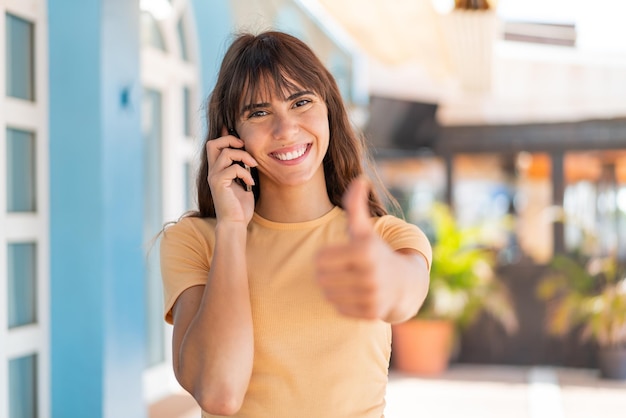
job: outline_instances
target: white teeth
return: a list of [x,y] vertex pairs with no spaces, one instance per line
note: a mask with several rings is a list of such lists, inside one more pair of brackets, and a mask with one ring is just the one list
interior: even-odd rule
[[285,153],[273,153],[272,155],[276,158],[282,161],[287,161],[295,159],[301,157],[306,151],[307,147],[306,145],[296,150]]

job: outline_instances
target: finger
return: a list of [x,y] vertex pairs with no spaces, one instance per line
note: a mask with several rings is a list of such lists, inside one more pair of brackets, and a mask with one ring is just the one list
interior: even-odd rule
[[373,269],[372,261],[373,257],[366,247],[362,246],[346,245],[340,245],[336,246],[332,246],[319,250],[314,259],[316,270],[322,273],[330,271],[353,270],[359,272],[365,272]]
[[222,170],[217,171],[212,174],[210,172],[208,180],[210,184],[221,184],[224,186],[230,186],[235,179],[240,179],[247,184],[251,186],[255,185],[254,179],[252,175],[249,170],[237,164],[233,164],[226,167]]
[[332,304],[339,313],[347,316],[368,319],[375,319],[377,316],[376,300],[370,295],[364,294],[366,295],[357,296],[353,293],[331,292],[325,293],[326,299]]
[[231,148],[242,148],[244,145],[243,141],[233,136],[228,135],[223,137],[218,138],[207,141],[205,147],[207,154],[208,163],[213,164],[224,149]]
[[371,220],[368,201],[369,193],[371,187],[368,181],[364,176],[360,176],[352,181],[343,197],[343,204],[347,214],[348,222],[348,230],[351,241],[359,240],[370,236],[373,232],[373,228]]
[[328,296],[333,296],[334,299],[359,300],[375,295],[377,290],[376,283],[371,280],[363,280],[362,275],[352,271],[353,272],[331,273],[327,273],[318,275],[317,280],[324,294]]
[[227,135],[227,136],[207,141],[206,146],[207,158],[210,165],[214,165],[224,152],[229,158],[222,163],[226,166],[231,164],[235,161],[240,161],[250,166],[257,166],[258,164],[250,154],[241,149],[244,145],[243,141],[231,135]]
[[258,165],[256,161],[249,153],[244,150],[231,148],[224,148],[220,153],[217,158],[212,167],[217,170],[225,168],[236,163],[242,166],[255,167]]
[[252,191],[252,188],[255,184],[255,182],[248,165],[242,166],[235,164],[233,166],[236,170],[236,179],[232,180],[237,180],[236,183],[248,192]]

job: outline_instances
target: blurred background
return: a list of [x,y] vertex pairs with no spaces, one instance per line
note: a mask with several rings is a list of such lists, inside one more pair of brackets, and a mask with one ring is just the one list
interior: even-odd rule
[[[418,416],[429,400],[437,400],[428,416],[456,416],[446,395],[471,393],[470,382],[491,382],[476,392],[496,397],[493,381],[516,391],[516,413],[478,402],[462,413],[478,416],[599,416],[601,405],[624,409],[626,366],[626,289],[620,267],[626,256],[626,5],[620,0],[501,0],[497,1],[397,0],[90,0],[0,0],[0,418],[169,417],[198,416],[197,408],[181,392],[171,372],[171,328],[162,321],[162,295],[155,236],[165,224],[195,206],[195,169],[205,131],[204,105],[227,45],[236,31],[284,30],[308,42],[335,76],[356,127],[364,133],[380,176],[400,204],[404,218],[425,228],[435,247],[430,299],[420,315],[427,324],[446,322],[442,366],[430,371],[401,360],[400,330],[395,328],[388,417]],[[598,407],[581,408],[579,393],[565,390],[563,382],[594,389]]]

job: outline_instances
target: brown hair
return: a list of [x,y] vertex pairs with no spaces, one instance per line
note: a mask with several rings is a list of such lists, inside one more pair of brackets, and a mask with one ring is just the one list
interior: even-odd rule
[[[364,172],[366,167],[371,168],[363,140],[351,126],[340,92],[332,75],[308,46],[297,38],[281,32],[269,31],[255,35],[247,33],[238,35],[227,51],[223,59],[216,84],[209,98],[207,111],[208,131],[204,143],[222,136],[223,128],[232,129],[239,115],[241,101],[253,98],[258,94],[263,87],[280,92],[293,90],[296,86],[314,91],[327,105],[330,132],[329,147],[323,162],[327,192],[332,204],[342,207],[341,199],[349,183]],[[215,217],[215,208],[208,182],[208,162],[206,153],[203,150],[197,180],[198,211],[192,212],[187,216],[204,217]],[[370,215],[381,216],[388,213],[376,192],[372,190],[369,196]],[[256,186],[252,188],[256,199],[259,193],[258,174],[253,170]]]

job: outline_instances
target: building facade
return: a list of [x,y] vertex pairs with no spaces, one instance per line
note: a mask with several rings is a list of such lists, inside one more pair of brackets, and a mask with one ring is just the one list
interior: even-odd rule
[[[170,346],[171,330],[162,320],[162,299],[158,260],[158,244],[154,239],[163,226],[194,206],[194,172],[204,130],[203,104],[213,85],[220,59],[242,13],[241,4],[224,0],[166,0],[158,1],[96,0],[80,2],[64,0],[7,0],[0,3],[0,233],[0,417],[20,418],[147,417],[150,405],[179,389],[172,374]],[[254,30],[273,27],[293,32],[313,45],[337,76],[347,96],[361,102],[368,100],[353,75],[359,60],[320,26],[314,12],[298,2],[284,1],[258,7]]]
[[[357,127],[386,114],[390,119],[380,144],[371,132],[383,179],[405,198],[408,220],[417,220],[431,201],[444,200],[461,209],[456,214],[466,224],[516,213],[515,240],[503,263],[511,270],[509,283],[527,314],[518,337],[507,339],[483,324],[465,338],[461,361],[589,366],[588,356],[564,359],[561,346],[548,339],[537,340],[543,307],[536,303],[528,280],[558,252],[578,246],[581,236],[544,218],[556,205],[581,216],[603,234],[608,249],[626,250],[626,129],[623,117],[624,62],[620,54],[608,68],[579,59],[574,50],[567,50],[565,63],[554,67],[552,56],[526,57],[527,48],[509,50],[496,66],[495,89],[508,98],[527,98],[524,91],[536,81],[547,93],[535,100],[494,101],[486,112],[481,100],[449,104],[398,102],[391,89],[371,100],[366,58],[320,5],[331,2],[295,0],[88,0],[0,0],[0,418],[149,417],[152,406],[180,390],[171,370],[171,328],[163,322],[157,235],[163,226],[194,206],[194,176],[204,132],[204,102],[212,88],[221,56],[233,34],[240,30],[282,29],[308,42],[334,74]],[[532,124],[508,117],[542,113],[552,107],[560,110],[555,117],[573,113],[565,102],[587,106],[599,118],[607,102],[611,119]],[[497,107],[509,123],[495,124],[486,119],[464,127],[462,118],[494,113]],[[402,90],[428,90],[429,83],[406,82],[403,78],[385,76]]]

